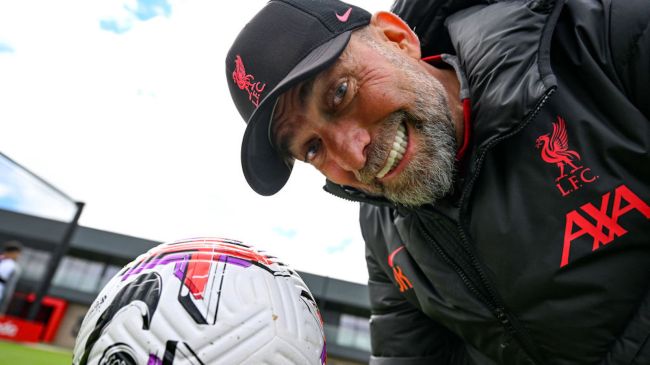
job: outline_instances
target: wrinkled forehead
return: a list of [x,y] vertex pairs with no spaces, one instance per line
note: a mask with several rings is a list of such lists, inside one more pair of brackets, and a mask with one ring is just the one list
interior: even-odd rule
[[299,118],[295,118],[298,114],[306,109],[313,103],[317,101],[316,94],[322,89],[324,84],[335,74],[343,68],[348,68],[351,61],[351,40],[337,60],[329,67],[311,78],[301,82],[280,95],[276,101],[271,117],[271,122],[269,128],[269,139],[277,150],[282,153],[289,153],[289,145],[294,136],[299,125]]
[[[292,158],[290,150],[292,141],[294,140],[298,124],[296,116],[300,111],[293,108],[287,108],[287,105],[297,105],[302,109],[307,102],[299,96],[308,84],[313,85],[314,78],[310,79],[295,86],[286,92],[279,96],[275,103],[271,117],[271,122],[269,126],[269,139],[274,147],[284,159]],[[292,97],[299,100],[291,100]],[[288,112],[287,109],[293,109]]]
[[289,134],[297,127],[295,118],[291,118],[296,114],[303,111],[318,100],[316,97],[317,93],[323,89],[325,83],[332,77],[343,69],[349,69],[352,59],[353,37],[341,54],[333,64],[315,76],[301,82],[289,89],[279,96],[275,103],[271,117],[271,123],[269,126],[269,137],[272,143],[276,144],[284,135]]

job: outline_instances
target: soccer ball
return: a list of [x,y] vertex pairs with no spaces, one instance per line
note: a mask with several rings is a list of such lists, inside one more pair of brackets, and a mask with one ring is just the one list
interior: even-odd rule
[[73,364],[125,365],[234,364],[321,365],[326,364],[326,351],[322,320],[313,296],[297,273],[273,257],[237,241],[217,238],[201,238],[162,244],[141,255],[111,279],[91,306],[81,326],[74,349]]

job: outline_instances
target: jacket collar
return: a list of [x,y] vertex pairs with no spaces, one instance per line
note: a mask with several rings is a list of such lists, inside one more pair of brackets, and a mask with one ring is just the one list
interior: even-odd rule
[[549,5],[551,1],[504,1],[488,5],[480,5],[461,10],[448,17],[446,23],[450,38],[461,66],[467,76],[473,105],[474,125],[474,149],[486,146],[498,137],[508,134],[517,129],[535,107],[538,101],[552,88],[556,87],[556,81],[550,66],[550,39],[563,1],[558,1],[555,12]]

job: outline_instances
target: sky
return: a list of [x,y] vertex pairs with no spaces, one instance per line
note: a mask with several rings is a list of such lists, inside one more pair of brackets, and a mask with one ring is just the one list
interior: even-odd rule
[[[262,0],[221,1],[217,0],[58,0],[0,0],[0,152],[32,171],[75,200],[86,202],[80,225],[163,242],[202,235],[238,239],[276,255],[296,269],[362,283],[367,281],[364,246],[358,225],[358,204],[332,197],[322,190],[324,179],[314,168],[298,163],[287,186],[273,197],[259,197],[248,187],[240,167],[240,145],[245,126],[230,99],[224,67],[225,54],[242,26],[267,2]],[[31,188],[26,192],[6,182],[17,173],[10,163],[0,164],[0,205],[56,219],[70,218],[73,210],[58,198],[37,193],[43,187]],[[392,0],[358,0],[350,2],[372,11],[388,10]]]

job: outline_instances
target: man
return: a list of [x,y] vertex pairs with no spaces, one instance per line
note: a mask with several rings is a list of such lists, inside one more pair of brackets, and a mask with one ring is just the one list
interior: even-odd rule
[[287,182],[295,158],[312,164],[327,177],[326,190],[339,197],[361,202],[361,229],[366,242],[371,300],[372,364],[650,364],[650,62],[650,2],[613,0],[523,1],[398,1],[393,8],[404,20],[386,11],[371,15],[361,9],[337,1],[273,0],[243,29],[227,55],[226,69],[231,95],[247,126],[242,145],[242,166],[249,185],[261,195],[273,195]]
[[4,250],[3,254],[0,254],[0,314],[4,313],[7,307],[19,274],[19,268],[17,261],[22,250],[22,244],[17,241],[14,240],[4,243]]

